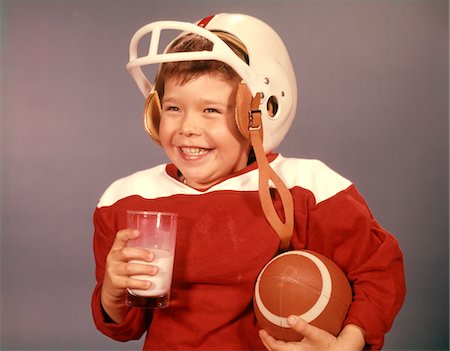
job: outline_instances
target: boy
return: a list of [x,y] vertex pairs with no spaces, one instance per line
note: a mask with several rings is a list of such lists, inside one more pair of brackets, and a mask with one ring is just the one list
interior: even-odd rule
[[[94,214],[95,231],[94,242],[97,284],[92,297],[93,316],[98,329],[114,339],[123,341],[140,338],[146,332],[144,349],[172,350],[176,349],[257,350],[362,350],[366,345],[372,349],[381,349],[384,338],[402,304],[405,292],[402,255],[395,239],[378,225],[354,185],[317,161],[285,158],[271,152],[282,140],[294,118],[296,105],[296,83],[288,53],[278,35],[264,23],[250,16],[233,14],[221,14],[203,19],[195,25],[176,22],[157,22],[139,29],[131,41],[129,70],[147,100],[145,107],[145,129],[163,149],[172,163],[136,173],[113,183],[102,196]],[[293,316],[288,319],[292,328],[304,336],[300,343],[287,343],[275,340],[264,331],[259,331],[252,309],[252,293],[258,272],[281,249],[308,249],[328,256],[342,268],[352,285],[353,301],[340,334],[335,337]],[[177,212],[179,220],[170,308],[162,310],[147,310],[127,307],[124,302],[127,288],[144,289],[149,287],[147,282],[129,278],[136,274],[155,275],[158,267],[129,262],[135,260],[153,261],[153,255],[144,250],[127,248],[126,242],[140,234],[126,228],[126,211],[130,209]],[[163,54],[157,53],[161,29],[176,29],[182,31]],[[162,62],[154,87],[149,84],[140,66]],[[148,56],[137,58],[138,40],[150,31],[152,35]]]

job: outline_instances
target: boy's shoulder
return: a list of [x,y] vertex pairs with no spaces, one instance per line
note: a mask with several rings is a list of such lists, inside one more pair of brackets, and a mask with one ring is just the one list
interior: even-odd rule
[[288,188],[300,187],[313,193],[317,203],[321,202],[328,199],[351,186],[352,182],[341,175],[332,169],[320,160],[314,159],[290,158],[279,155],[271,164],[275,171],[284,181]]
[[157,189],[161,183],[167,178],[165,170],[167,164],[162,164],[154,167],[136,172],[116,180],[107,188],[101,197],[97,206],[98,207],[108,206],[113,204],[119,200],[134,195],[143,195],[153,191],[151,189]]

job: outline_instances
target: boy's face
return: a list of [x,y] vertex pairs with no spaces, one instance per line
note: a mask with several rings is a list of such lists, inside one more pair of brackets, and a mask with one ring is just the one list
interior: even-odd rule
[[162,147],[169,158],[184,176],[188,185],[197,188],[207,188],[233,173],[242,169],[246,166],[250,148],[250,142],[243,138],[237,128],[235,120],[235,102],[237,86],[237,82],[225,79],[221,74],[203,74],[198,77],[181,85],[174,78],[170,78],[165,81],[159,134]]

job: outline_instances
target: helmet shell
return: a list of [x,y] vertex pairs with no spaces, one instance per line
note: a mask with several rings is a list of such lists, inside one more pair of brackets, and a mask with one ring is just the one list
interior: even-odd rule
[[[204,28],[213,31],[223,31],[231,34],[238,38],[245,46],[248,52],[249,60],[249,66],[258,78],[256,82],[245,82],[253,93],[263,92],[260,107],[262,113],[263,135],[263,146],[266,153],[271,151],[279,145],[288,131],[296,114],[297,90],[296,79],[288,51],[280,37],[272,28],[262,21],[254,17],[242,14],[233,14],[224,13],[213,16]],[[272,117],[267,107],[269,99],[276,100],[278,110]]]

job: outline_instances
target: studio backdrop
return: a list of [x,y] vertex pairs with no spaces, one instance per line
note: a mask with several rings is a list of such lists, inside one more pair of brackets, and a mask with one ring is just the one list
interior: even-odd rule
[[407,284],[406,301],[386,339],[385,350],[448,350],[448,221],[449,217],[448,160],[448,114],[449,12],[448,1],[355,0],[335,1],[241,0],[237,1],[131,0],[60,0],[2,0],[1,7],[1,321],[0,349],[5,350],[124,350],[141,349],[142,340],[123,344],[108,339],[96,330],[90,313],[90,298],[95,283],[92,244],[92,213],[101,194],[113,180],[167,161],[161,149],[146,136],[142,123],[144,100],[125,68],[131,36],[140,27],[152,21],[173,19],[193,22],[208,15],[221,12],[239,12],[261,18],[279,33],[289,50],[297,76],[299,95],[297,116],[286,138],[276,151],[288,156],[319,159],[356,184],[379,222],[397,237],[404,252]]

